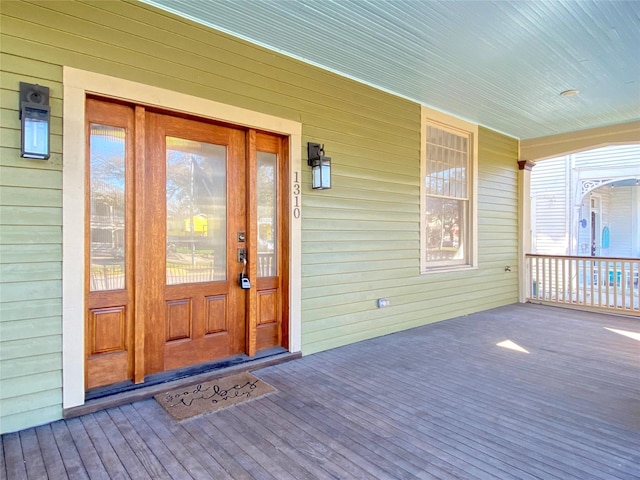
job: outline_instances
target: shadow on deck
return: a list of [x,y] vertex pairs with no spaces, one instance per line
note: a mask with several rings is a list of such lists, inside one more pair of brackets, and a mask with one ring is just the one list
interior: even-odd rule
[[[3,436],[0,478],[160,478],[368,479],[423,478],[504,479],[640,479],[640,342],[623,332],[640,332],[638,319],[519,303],[323,352],[253,372],[277,388],[278,392],[235,407],[180,422],[174,421],[152,398]],[[497,346],[506,339],[523,348],[527,353]]]

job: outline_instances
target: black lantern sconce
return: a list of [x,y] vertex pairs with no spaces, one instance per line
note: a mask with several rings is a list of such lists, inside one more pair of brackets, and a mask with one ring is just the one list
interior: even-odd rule
[[19,115],[21,120],[21,157],[25,158],[45,160],[49,159],[50,155],[50,141],[49,143],[50,128],[49,88],[38,85],[20,82],[20,111]]
[[331,189],[331,158],[325,156],[324,145],[308,142],[308,165],[312,167],[312,189]]

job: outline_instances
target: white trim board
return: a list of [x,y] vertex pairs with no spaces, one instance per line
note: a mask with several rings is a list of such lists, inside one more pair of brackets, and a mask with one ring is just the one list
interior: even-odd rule
[[[273,132],[288,136],[290,140],[290,186],[301,175],[302,129],[301,123],[152,86],[64,66],[63,75],[64,100],[63,107],[63,351],[63,408],[70,408],[84,404],[85,389],[84,384],[85,359],[84,354],[84,225],[85,131],[84,127],[86,94],[91,93],[145,105],[150,105],[252,128]],[[289,211],[290,237],[289,352],[299,352],[301,348],[301,220]]]

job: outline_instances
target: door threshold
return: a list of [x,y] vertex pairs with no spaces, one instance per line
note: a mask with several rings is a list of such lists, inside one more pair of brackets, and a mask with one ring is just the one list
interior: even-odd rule
[[105,409],[127,404],[152,397],[160,393],[173,389],[208,381],[246,371],[252,371],[300,358],[301,352],[291,353],[281,348],[274,348],[259,352],[256,356],[252,357],[242,354],[218,361],[169,372],[151,375],[145,378],[145,383],[135,384],[131,382],[124,382],[106,387],[93,389],[87,392],[84,405],[63,409],[63,418],[66,419],[88,414]]

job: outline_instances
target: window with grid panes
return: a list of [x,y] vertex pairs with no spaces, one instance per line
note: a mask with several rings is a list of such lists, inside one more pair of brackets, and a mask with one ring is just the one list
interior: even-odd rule
[[423,248],[422,259],[423,271],[473,267],[472,248],[474,224],[473,213],[474,132],[426,118],[423,124],[423,169],[424,175],[422,189],[423,194],[422,243]]

